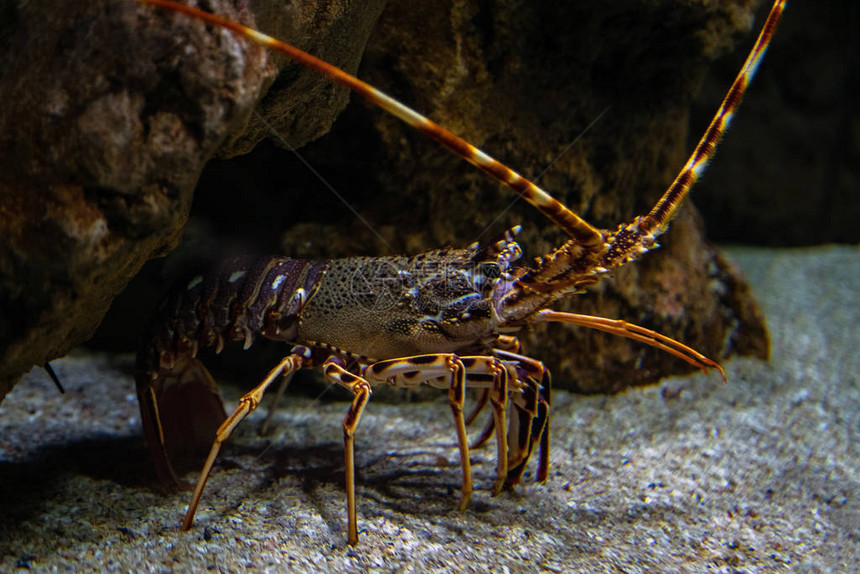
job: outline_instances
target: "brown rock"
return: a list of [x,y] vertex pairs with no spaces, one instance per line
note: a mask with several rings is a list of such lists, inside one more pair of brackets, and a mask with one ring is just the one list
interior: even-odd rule
[[[0,57],[2,106],[0,117],[0,399],[24,371],[64,354],[91,336],[114,298],[147,260],[170,250],[177,242],[187,218],[195,183],[206,161],[221,147],[224,154],[244,149],[240,135],[257,100],[275,79],[276,67],[265,50],[183,18],[124,0],[104,0],[84,3],[31,2],[3,7]],[[331,9],[319,13],[312,2],[299,9],[280,9],[273,3],[259,3],[260,13],[269,17],[275,33],[286,33],[290,27],[304,31],[298,43],[335,38],[330,54],[337,63],[354,69],[377,8],[363,6],[359,10]],[[282,117],[300,118],[290,137],[295,146],[322,134],[346,101],[345,93],[335,94],[311,72],[289,70],[305,99],[283,100],[277,110],[265,106],[265,112],[279,116],[267,121],[280,128]],[[253,14],[235,12],[230,2],[209,2],[215,12],[253,23]]]

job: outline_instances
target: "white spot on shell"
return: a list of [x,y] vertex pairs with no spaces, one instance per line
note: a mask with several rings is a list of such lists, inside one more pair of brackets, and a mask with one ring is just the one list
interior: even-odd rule
[[187,286],[187,289],[193,289],[203,281],[203,277],[201,276],[196,276],[191,280]]
[[247,271],[241,270],[243,271],[235,271],[229,276],[228,281],[228,282],[233,283],[238,280],[245,276],[246,272]]
[[272,290],[273,289],[278,289],[278,287],[282,284],[286,277],[285,275],[278,275],[273,281],[271,285]]
[[304,304],[306,300],[306,292],[304,288],[299,288],[293,295],[290,301],[288,309],[289,312],[297,312]]

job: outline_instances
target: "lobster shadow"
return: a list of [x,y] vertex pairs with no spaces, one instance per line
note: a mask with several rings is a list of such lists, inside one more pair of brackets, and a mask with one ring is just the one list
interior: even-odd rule
[[[190,493],[158,484],[142,439],[136,436],[98,436],[67,443],[52,443],[37,450],[24,461],[0,463],[0,555],[49,554],[54,546],[68,547],[84,543],[96,543],[118,531],[131,538],[151,528],[150,519],[159,515],[157,507],[176,514],[176,527]],[[458,512],[462,476],[455,448],[448,444],[427,444],[414,450],[358,453],[356,486],[360,526],[383,519],[421,531],[428,522],[443,528],[435,536],[457,537],[469,522],[492,526],[503,522],[508,525],[535,528],[540,521],[533,512],[522,513],[523,495],[507,493],[491,498],[489,493],[494,475],[494,456],[479,450],[473,454],[476,491],[465,513]],[[296,488],[301,498],[319,515],[334,541],[344,538],[345,502],[343,444],[335,441],[301,445],[253,439],[227,444],[212,476],[222,475],[222,488],[235,484],[235,489],[221,493],[219,507],[228,515],[230,508],[248,498],[277,500],[284,488]],[[217,509],[215,518],[203,520],[198,526],[217,528],[223,517]],[[577,520],[590,520],[599,524],[606,516],[583,516],[580,509]],[[248,475],[257,477],[248,483]]]
[[[440,444],[401,452],[395,451],[359,454],[356,461],[356,488],[359,522],[393,514],[415,517],[424,520],[464,515],[457,510],[462,482],[462,473],[454,445]],[[282,443],[270,445],[269,461],[264,480],[270,485],[292,478],[308,497],[333,534],[342,536],[346,497],[343,455],[343,443],[331,443],[300,446]],[[473,455],[473,470],[476,490],[467,512],[472,518],[488,515],[517,502],[504,496],[487,500],[496,471],[484,467],[496,465],[491,456]],[[257,447],[232,445],[221,465],[243,466],[235,461],[241,457],[260,453]],[[324,499],[320,492],[336,488],[343,504],[332,504],[331,498]]]
[[[67,442],[49,443],[33,451],[23,460],[0,463],[0,555],[19,555],[24,547],[37,554],[47,552],[45,544],[73,545],[82,542],[95,542],[116,530],[130,536],[147,529],[148,518],[157,515],[156,507],[184,507],[190,494],[157,481],[142,437],[97,435]],[[247,436],[227,444],[212,474],[226,476],[222,484],[237,483],[237,488],[225,496],[238,504],[246,497],[273,498],[287,485],[294,485],[324,521],[333,538],[343,537],[345,513],[344,445],[338,441],[299,445],[291,442],[271,442],[257,437]],[[356,484],[360,523],[394,514],[420,521],[461,515],[457,512],[462,476],[455,448],[449,444],[428,444],[412,450],[358,453]],[[484,490],[492,483],[491,457],[476,456],[475,475],[477,492],[466,514],[476,520],[506,505],[504,501],[485,502]],[[256,485],[245,480],[250,475],[256,475]]]

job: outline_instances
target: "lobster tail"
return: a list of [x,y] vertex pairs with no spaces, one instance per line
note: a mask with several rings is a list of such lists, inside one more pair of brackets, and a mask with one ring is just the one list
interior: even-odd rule
[[168,369],[162,369],[154,380],[153,373],[145,368],[136,368],[136,384],[144,433],[159,479],[164,481],[171,480],[180,485],[184,484],[177,473],[197,466],[199,461],[208,451],[219,427],[227,417],[214,381],[205,366],[196,358],[184,354]]

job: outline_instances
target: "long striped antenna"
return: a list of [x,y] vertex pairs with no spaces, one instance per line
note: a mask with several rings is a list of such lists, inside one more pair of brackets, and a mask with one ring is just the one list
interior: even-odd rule
[[663,233],[685,197],[703,172],[708,162],[714,155],[718,144],[725,133],[732,118],[770,43],[784,8],[785,0],[775,0],[762,29],[744,64],[727,93],[720,107],[686,163],[673,182],[647,215],[637,217],[630,223],[622,226],[608,238],[606,249],[600,256],[599,269],[608,270],[635,259],[656,245],[655,237]]
[[596,252],[603,248],[604,237],[602,232],[588,223],[535,184],[433,121],[370,85],[336,67],[292,46],[260,32],[219,16],[169,0],[137,0],[140,2],[184,14],[230,31],[265,47],[272,49],[344,86],[428,136],[509,188],[537,209],[578,243],[590,251]]
[[661,233],[676,212],[680,204],[698,179],[715,153],[716,148],[726,131],[769,45],[784,9],[785,0],[775,0],[761,31],[743,66],[733,82],[716,114],[683,168],[663,195],[648,214],[640,219],[638,223],[639,231],[644,235],[656,235]]

